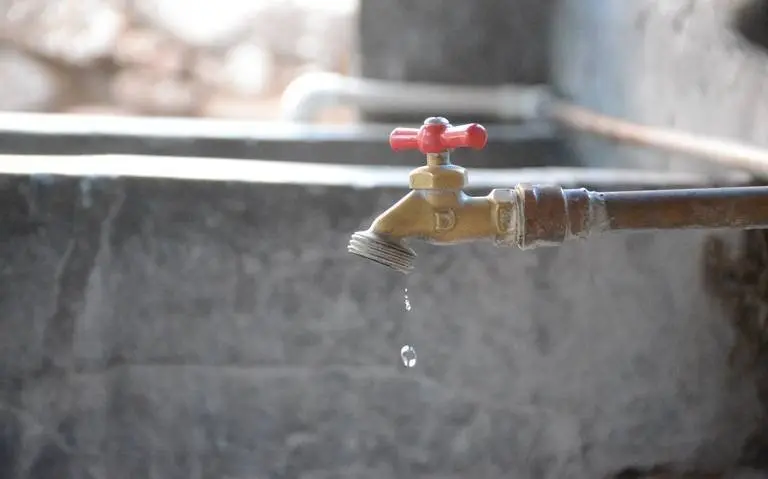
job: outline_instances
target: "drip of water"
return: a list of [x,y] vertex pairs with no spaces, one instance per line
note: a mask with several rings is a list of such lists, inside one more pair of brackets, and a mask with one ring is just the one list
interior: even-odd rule
[[[415,349],[413,346],[406,344],[401,348],[400,355],[403,363],[405,367],[410,368],[414,367],[417,361],[417,357]],[[408,293],[408,289],[404,287],[404,303],[405,311],[409,312],[413,309],[409,299]]]
[[409,298],[408,293],[408,289],[404,287],[404,302],[405,310],[409,312],[411,311],[412,307]]
[[417,357],[415,349],[410,345],[404,345],[401,349],[400,354],[402,360],[405,367],[411,368],[415,366],[417,361]]

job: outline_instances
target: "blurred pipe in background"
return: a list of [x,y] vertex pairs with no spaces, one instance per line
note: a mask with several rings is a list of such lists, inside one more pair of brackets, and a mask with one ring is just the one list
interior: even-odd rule
[[768,176],[768,150],[724,139],[708,137],[665,128],[647,126],[612,117],[554,98],[546,85],[517,85],[511,84],[493,87],[468,87],[421,83],[404,83],[365,79],[325,73],[310,73],[298,77],[286,89],[281,100],[282,116],[285,120],[296,122],[313,122],[324,109],[336,106],[347,106],[377,113],[400,113],[432,111],[442,115],[461,114],[487,114],[496,116],[503,121],[518,120],[549,119],[567,128],[611,139],[616,141],[688,155],[729,168],[745,170]]
[[296,122],[314,122],[325,109],[336,106],[354,107],[377,113],[402,113],[426,111],[434,111],[442,115],[484,113],[494,115],[504,120],[523,119],[533,119],[540,116],[540,106],[549,96],[549,89],[545,86],[530,86],[508,85],[496,87],[464,87],[435,84],[411,84],[359,78],[330,73],[313,73],[300,75],[288,85],[282,96],[281,103],[282,117],[286,120]]

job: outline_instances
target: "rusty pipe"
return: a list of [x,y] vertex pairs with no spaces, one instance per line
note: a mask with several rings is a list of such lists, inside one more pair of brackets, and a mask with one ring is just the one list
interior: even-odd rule
[[542,108],[546,113],[545,115],[566,128],[610,139],[618,142],[650,148],[654,148],[672,153],[682,154],[724,167],[748,171],[764,175],[768,173],[768,149],[743,143],[729,139],[703,136],[674,129],[640,124],[607,115],[560,100],[552,100],[548,106]]
[[542,186],[518,185],[511,193],[509,203],[515,204],[514,213],[507,221],[506,229],[508,233],[502,243],[528,249],[540,246],[560,244],[569,239],[585,238],[594,234],[610,231],[636,230],[703,229],[734,228],[745,229],[768,227],[768,187],[761,186],[614,192],[595,192],[584,189],[564,189],[557,186]]
[[369,229],[353,234],[348,248],[350,252],[407,274],[412,270],[416,254],[406,243],[413,238],[437,245],[446,245],[491,239],[499,246],[514,246],[525,249],[560,245],[570,240],[583,239],[609,231],[736,228],[747,229],[768,227],[768,187],[763,186],[606,192],[591,191],[584,188],[567,189],[553,185],[521,185],[511,189],[494,189],[485,197],[471,197],[459,190],[415,190],[377,217]]

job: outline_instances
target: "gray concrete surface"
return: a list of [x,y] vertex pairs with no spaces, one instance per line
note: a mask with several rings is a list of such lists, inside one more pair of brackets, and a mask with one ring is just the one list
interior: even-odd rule
[[[360,45],[360,74],[365,77],[395,81],[432,82],[465,85],[496,85],[512,82],[531,84],[547,83],[549,74],[550,12],[557,0],[514,0],[510,1],[480,0],[472,2],[457,0],[423,0],[416,2],[401,0],[362,0],[358,26]],[[389,121],[418,121],[439,112],[425,112],[421,114],[397,115],[366,115],[367,118]],[[483,117],[465,117],[454,121],[493,121]]]
[[[717,135],[768,147],[768,129],[764,128],[768,95],[764,80],[768,70],[768,49],[751,44],[738,29],[743,10],[756,19],[756,31],[765,23],[759,9],[748,8],[764,0],[618,0],[484,1],[468,3],[457,0],[429,0],[414,4],[397,0],[363,0],[359,26],[361,42],[361,71],[364,76],[386,80],[429,81],[456,84],[493,85],[509,82],[528,83],[551,83],[562,96],[605,113],[656,126],[674,127],[701,134]],[[626,164],[678,169],[708,169],[679,156],[621,146],[578,134],[569,136],[577,155],[571,161],[593,165]],[[416,121],[424,115],[394,116],[397,121]],[[748,36],[765,42],[759,34]],[[471,122],[482,118],[460,118]]]
[[[100,117],[95,121],[92,115],[7,114],[0,114],[0,153],[20,155],[90,155],[119,154],[276,160],[281,161],[349,164],[356,165],[400,165],[415,166],[423,163],[424,157],[418,150],[394,154],[387,140],[389,133],[399,124],[329,126],[173,118],[121,117]],[[463,150],[461,157],[463,163],[474,167],[504,168],[570,165],[570,157],[554,126],[542,121],[516,125],[486,124],[490,143],[481,151]],[[407,122],[402,126],[419,126],[424,122],[422,118],[412,123]]]
[[[31,479],[101,477],[202,478],[594,478],[621,468],[668,462],[717,467],[732,464],[759,411],[751,383],[734,375],[725,361],[733,340],[729,322],[705,296],[700,285],[700,248],[705,232],[611,235],[553,249],[524,252],[481,244],[450,247],[419,247],[418,273],[407,279],[345,253],[347,237],[403,192],[137,180],[34,179],[4,176],[0,181],[2,203],[0,327],[0,477]],[[399,349],[403,343],[415,344],[420,360],[413,370],[400,366]],[[414,311],[405,314],[402,288],[407,287]]]
[[[768,71],[767,51],[748,42],[738,29],[738,20],[743,9],[764,0],[636,0],[560,0],[555,7],[552,49],[552,82],[561,94],[579,103],[609,114],[656,126],[673,127],[700,134],[721,136],[768,147],[768,129],[766,125],[768,97],[765,78]],[[621,146],[577,136],[573,143],[583,160],[597,165],[634,164],[677,169],[702,168],[679,156]]]

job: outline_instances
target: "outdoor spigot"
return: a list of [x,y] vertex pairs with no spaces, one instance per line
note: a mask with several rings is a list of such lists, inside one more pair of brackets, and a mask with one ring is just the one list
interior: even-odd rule
[[518,185],[512,188],[492,190],[486,197],[472,197],[462,191],[467,183],[466,171],[449,160],[451,150],[464,147],[482,149],[487,141],[487,133],[481,125],[471,124],[453,127],[443,117],[431,117],[418,129],[397,127],[390,135],[390,144],[394,151],[417,149],[426,155],[426,164],[410,172],[410,192],[375,219],[369,229],[353,233],[347,251],[405,273],[412,271],[415,254],[405,241],[413,238],[440,245],[492,238],[497,245],[516,246],[522,249],[559,245],[568,240],[588,237],[596,233],[615,230],[650,230],[706,228],[768,228],[768,186],[609,192],[593,192],[583,188],[565,189],[555,185]]
[[450,152],[459,148],[483,149],[487,142],[487,132],[480,124],[453,126],[443,117],[429,117],[420,128],[395,128],[389,136],[390,147],[395,151],[416,149],[426,155],[426,164],[411,171],[409,178],[411,192],[377,218],[369,229],[353,234],[348,247],[348,251],[404,272],[411,271],[415,253],[403,242],[407,238],[418,238],[436,244],[452,244],[494,234],[492,217],[494,205],[485,198],[473,198],[462,192],[467,183],[467,174],[464,168],[450,163]]

